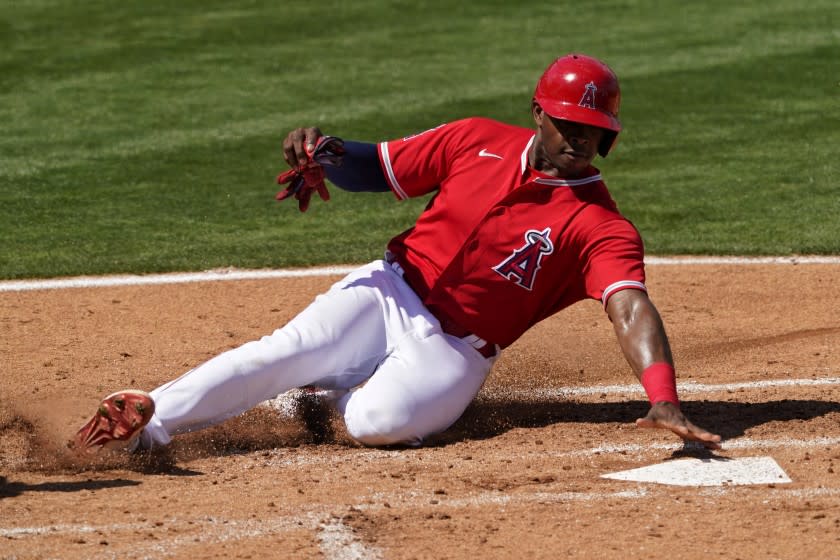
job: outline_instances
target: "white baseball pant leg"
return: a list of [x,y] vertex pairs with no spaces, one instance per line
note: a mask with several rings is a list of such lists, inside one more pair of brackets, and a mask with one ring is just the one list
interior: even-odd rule
[[439,324],[400,276],[385,261],[374,261],[337,282],[289,323],[268,336],[226,352],[150,392],[157,410],[140,438],[140,447],[148,448],[169,443],[172,436],[217,424],[295,387],[310,385],[345,390],[364,385],[344,396],[336,403],[351,436],[367,445],[402,443],[418,445],[425,436],[444,430],[457,420],[479,391],[494,361],[485,358],[465,341],[442,332]]

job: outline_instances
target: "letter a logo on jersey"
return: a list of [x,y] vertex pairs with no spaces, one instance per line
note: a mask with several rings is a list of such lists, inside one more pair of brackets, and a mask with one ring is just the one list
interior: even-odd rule
[[590,81],[589,83],[585,85],[585,91],[582,96],[581,100],[579,102],[579,106],[594,109],[596,108],[595,103],[595,96],[597,91],[597,87],[595,86],[594,82]]
[[526,242],[524,246],[516,250],[501,263],[492,269],[505,278],[530,291],[533,287],[537,272],[541,266],[541,261],[544,256],[552,253],[554,248],[550,238],[551,229],[547,228],[541,231],[535,230],[528,230],[524,236]]

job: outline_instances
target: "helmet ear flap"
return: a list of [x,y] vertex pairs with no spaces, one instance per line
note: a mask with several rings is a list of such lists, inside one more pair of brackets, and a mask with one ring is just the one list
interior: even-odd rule
[[610,130],[606,130],[599,144],[598,149],[598,153],[601,157],[605,158],[611,150],[617,141],[618,133]]

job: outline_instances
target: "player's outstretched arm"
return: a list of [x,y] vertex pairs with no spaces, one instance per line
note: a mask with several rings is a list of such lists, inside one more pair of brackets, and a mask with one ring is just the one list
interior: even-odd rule
[[648,428],[668,429],[687,441],[696,441],[711,449],[718,449],[721,437],[693,424],[679,408],[673,373],[673,361],[669,344],[660,315],[644,291],[628,289],[611,295],[607,305],[607,312],[613,324],[622,352],[636,375],[643,384],[650,398],[652,405],[646,416],[635,421],[638,426]]
[[284,157],[291,169],[278,177],[278,183],[288,186],[275,197],[280,200],[293,197],[298,199],[301,211],[306,211],[313,192],[317,192],[324,201],[329,200],[330,196],[324,181],[325,178],[343,190],[354,192],[389,192],[390,188],[379,160],[377,144],[343,140],[337,137],[325,136],[318,127],[296,128],[288,133],[283,142]]

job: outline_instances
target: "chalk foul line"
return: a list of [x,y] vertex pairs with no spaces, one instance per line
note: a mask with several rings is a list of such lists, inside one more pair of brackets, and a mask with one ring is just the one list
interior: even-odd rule
[[357,267],[324,267],[307,269],[247,270],[214,270],[202,272],[138,275],[100,276],[83,276],[79,277],[20,281],[0,281],[0,292],[4,292],[82,288],[93,288],[127,286],[141,286],[217,281],[257,280],[281,278],[317,277],[348,274]]
[[[212,270],[200,272],[139,275],[89,276],[36,280],[0,281],[0,292],[8,292],[57,289],[155,285],[215,281],[256,280],[264,279],[331,276],[348,274],[358,266],[345,266],[319,267],[301,269],[259,269],[255,270],[233,269]],[[757,265],[766,264],[777,265],[840,264],[840,256],[786,256],[764,257],[730,257],[724,256],[656,257],[652,256],[645,259],[646,265],[656,266],[661,265]]]
[[[700,394],[743,390],[764,389],[782,387],[810,387],[840,385],[840,377],[817,378],[773,379],[721,384],[707,384],[690,381],[678,382],[678,390],[680,394]],[[499,392],[498,398],[547,399],[599,395],[610,395],[629,396],[645,394],[643,388],[637,384],[626,384],[624,385],[603,385],[572,387],[542,388],[538,389],[505,391]]]

